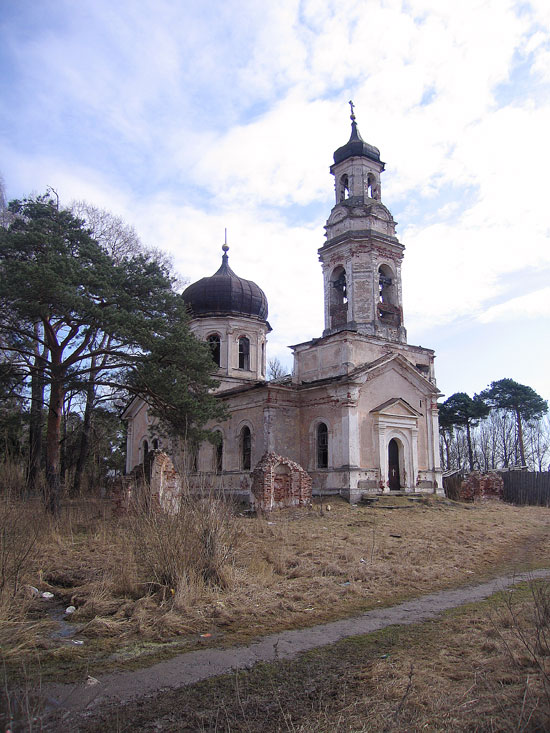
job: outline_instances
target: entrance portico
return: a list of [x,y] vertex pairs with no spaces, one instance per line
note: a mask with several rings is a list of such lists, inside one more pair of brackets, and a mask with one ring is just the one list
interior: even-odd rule
[[384,485],[384,491],[404,489],[414,490],[416,486],[418,470],[418,423],[421,413],[412,408],[406,401],[400,398],[394,398],[372,410],[374,421],[374,429],[378,444],[378,453],[381,481]]

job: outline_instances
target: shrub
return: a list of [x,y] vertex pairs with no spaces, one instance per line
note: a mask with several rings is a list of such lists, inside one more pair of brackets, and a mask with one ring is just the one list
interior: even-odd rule
[[0,608],[11,606],[20,592],[23,578],[33,563],[37,539],[43,522],[41,521],[42,513],[33,503],[3,498],[0,502]]
[[232,509],[226,498],[208,495],[182,497],[178,514],[165,513],[153,506],[147,506],[137,501],[129,518],[131,537],[137,565],[152,592],[160,591],[164,597],[176,597],[182,602],[198,584],[226,588],[230,580],[229,569],[238,537],[238,531],[232,520]]

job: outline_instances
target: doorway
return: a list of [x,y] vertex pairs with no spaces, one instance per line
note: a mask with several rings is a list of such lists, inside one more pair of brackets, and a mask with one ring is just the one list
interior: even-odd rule
[[399,463],[399,446],[396,439],[391,439],[388,445],[388,481],[390,490],[399,490],[401,487]]

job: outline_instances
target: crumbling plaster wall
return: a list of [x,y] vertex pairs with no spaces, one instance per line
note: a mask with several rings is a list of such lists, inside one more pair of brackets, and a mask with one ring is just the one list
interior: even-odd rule
[[131,404],[132,415],[133,419],[129,422],[128,427],[126,445],[126,473],[131,472],[134,467],[143,461],[143,457],[141,449],[143,443],[143,439],[146,438],[151,449],[153,436],[151,432],[152,422],[148,417],[147,405],[141,400],[137,399]]
[[434,362],[434,354],[432,350],[406,344],[389,344],[385,340],[367,337],[351,332],[342,331],[327,337],[294,346],[295,362],[293,381],[297,384],[348,374],[365,364],[369,364],[390,353],[403,355],[414,367],[421,365],[422,375],[435,383]]

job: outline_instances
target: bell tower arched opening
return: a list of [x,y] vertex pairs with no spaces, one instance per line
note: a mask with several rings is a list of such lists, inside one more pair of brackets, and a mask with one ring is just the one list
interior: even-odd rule
[[372,172],[367,173],[366,189],[366,193],[367,197],[376,200],[380,200],[381,196],[380,191],[380,183],[378,177]]
[[333,271],[330,278],[330,316],[331,328],[343,325],[347,322],[348,306],[348,297],[346,273],[342,266],[338,266]]
[[338,201],[341,202],[349,198],[350,194],[349,175],[345,174],[340,177],[339,184],[339,190]]
[[378,272],[378,292],[379,290],[377,313],[379,321],[387,325],[394,326],[399,326],[401,323],[401,311],[398,304],[398,294],[393,271],[389,266],[384,264],[379,267]]

